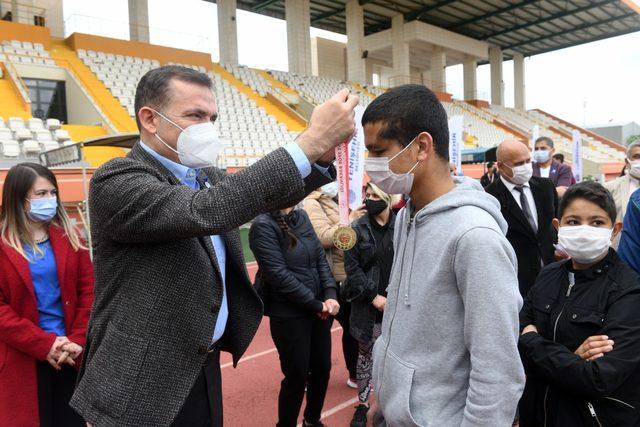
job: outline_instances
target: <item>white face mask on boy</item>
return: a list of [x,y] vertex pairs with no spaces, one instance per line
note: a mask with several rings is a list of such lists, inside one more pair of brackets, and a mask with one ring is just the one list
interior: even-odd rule
[[417,135],[408,145],[390,159],[386,157],[368,158],[365,163],[365,169],[372,182],[387,194],[401,194],[408,195],[411,191],[414,178],[413,170],[419,165],[419,160],[408,172],[401,174],[396,174],[389,168],[389,163],[406,151],[416,140]]
[[613,229],[583,225],[578,226],[563,226],[558,229],[558,243],[571,258],[578,263],[583,264],[589,264],[595,262],[607,252],[611,244],[611,240]]

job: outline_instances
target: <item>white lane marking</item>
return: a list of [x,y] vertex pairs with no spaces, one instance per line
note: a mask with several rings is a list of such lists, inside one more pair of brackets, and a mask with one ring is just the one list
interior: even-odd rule
[[[341,411],[354,405],[359,401],[358,397],[355,397],[322,413],[321,416],[321,420],[325,419],[331,416],[336,413]],[[301,427],[303,423],[299,423],[297,427]]]
[[[247,361],[250,360],[270,354],[277,351],[275,347],[268,350],[250,355],[250,356],[243,357],[243,358],[239,360],[239,364]],[[227,368],[233,366],[233,362],[229,362],[222,365],[221,364],[221,369]],[[342,330],[342,328],[338,326],[338,327],[331,329],[331,333],[333,333]]]

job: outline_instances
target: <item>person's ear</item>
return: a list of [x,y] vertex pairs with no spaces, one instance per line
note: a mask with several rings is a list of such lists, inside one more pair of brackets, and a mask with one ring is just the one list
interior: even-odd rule
[[552,220],[552,224],[556,231],[559,231],[560,225],[560,223],[558,219],[557,218],[553,218]]
[[418,147],[418,156],[417,161],[425,161],[434,150],[433,137],[427,132],[422,132],[417,136],[416,141]]
[[145,106],[141,108],[138,112],[138,118],[140,122],[141,127],[149,133],[154,134],[157,132],[157,127],[155,117],[156,119],[156,115],[151,108]]
[[613,241],[619,234],[621,232],[623,225],[624,224],[620,221],[616,221],[614,224],[613,229],[612,236],[611,240]]
[[504,176],[509,177],[509,173],[505,173],[508,168],[506,168],[503,162],[499,161],[497,161],[496,164],[497,172]]

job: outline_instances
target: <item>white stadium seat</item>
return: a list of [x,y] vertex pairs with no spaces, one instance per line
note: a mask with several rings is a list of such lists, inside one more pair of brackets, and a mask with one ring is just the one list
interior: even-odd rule
[[8,158],[17,158],[20,153],[20,146],[18,142],[13,140],[0,140],[0,144],[2,148],[2,153],[3,157]]

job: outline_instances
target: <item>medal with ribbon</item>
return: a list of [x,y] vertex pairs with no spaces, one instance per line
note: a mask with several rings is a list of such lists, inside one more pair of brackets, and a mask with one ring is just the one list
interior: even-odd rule
[[338,190],[338,197],[340,225],[333,235],[333,244],[337,249],[345,251],[350,250],[356,244],[356,234],[349,224],[349,159],[348,144],[346,141],[335,148]]

